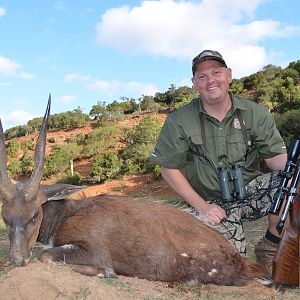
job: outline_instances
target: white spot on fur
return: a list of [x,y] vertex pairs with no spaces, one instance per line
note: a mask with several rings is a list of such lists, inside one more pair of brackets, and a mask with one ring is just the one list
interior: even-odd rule
[[181,256],[185,257],[189,257],[188,254],[184,253],[182,253]]
[[67,250],[74,249],[77,247],[75,245],[71,244],[66,244],[60,247]]
[[208,271],[208,276],[212,276],[218,272],[218,270],[214,268],[215,269],[212,269],[209,273]]
[[263,285],[271,287],[274,283],[275,282],[271,279],[265,278],[255,278],[255,280]]

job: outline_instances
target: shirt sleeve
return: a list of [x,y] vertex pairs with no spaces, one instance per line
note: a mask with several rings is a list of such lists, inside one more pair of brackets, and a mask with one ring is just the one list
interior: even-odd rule
[[162,167],[174,169],[179,169],[183,168],[186,164],[187,153],[189,146],[187,139],[184,134],[182,128],[174,117],[172,112],[166,120],[163,126],[156,144],[155,148],[150,157],[150,161],[151,161],[162,166]]
[[261,158],[266,159],[273,157],[279,154],[286,153],[286,146],[277,128],[274,120],[272,116],[269,112],[266,112],[265,116],[258,121],[257,128],[258,134],[254,142],[258,150],[259,154]]

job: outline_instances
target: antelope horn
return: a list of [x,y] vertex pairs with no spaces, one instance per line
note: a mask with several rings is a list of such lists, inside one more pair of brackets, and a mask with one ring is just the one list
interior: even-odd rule
[[42,178],[45,159],[46,138],[47,132],[48,119],[50,114],[51,100],[51,94],[49,94],[49,97],[47,106],[46,110],[40,130],[37,142],[35,149],[34,158],[35,166],[34,170],[29,179],[25,194],[27,194],[27,199],[32,199],[37,193],[39,189],[40,182]]
[[15,190],[16,190],[8,175],[7,168],[7,158],[6,149],[2,124],[1,118],[0,120],[0,192],[2,196],[0,200],[5,201],[9,201],[14,194]]

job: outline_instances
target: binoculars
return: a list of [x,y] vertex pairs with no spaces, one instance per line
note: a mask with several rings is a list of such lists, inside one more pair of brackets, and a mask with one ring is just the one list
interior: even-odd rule
[[218,177],[219,179],[222,198],[223,201],[228,201],[237,200],[242,201],[245,197],[246,193],[245,188],[242,172],[239,166],[237,165],[233,165],[231,169],[227,169],[223,167],[219,167],[218,170]]

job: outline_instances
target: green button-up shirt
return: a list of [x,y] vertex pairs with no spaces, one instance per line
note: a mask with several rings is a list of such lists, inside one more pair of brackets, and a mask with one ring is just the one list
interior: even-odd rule
[[[274,120],[269,112],[263,107],[251,101],[231,95],[233,105],[221,122],[206,113],[203,108],[200,98],[194,99],[190,103],[171,113],[170,113],[163,126],[155,148],[150,158],[150,160],[166,168],[177,169],[185,169],[188,181],[195,190],[206,200],[210,201],[221,198],[220,187],[218,177],[218,167],[225,167],[229,168],[235,164],[241,166],[245,184],[249,183],[253,179],[263,173],[260,170],[260,164],[261,160],[269,158],[279,154],[286,153],[286,148],[282,138],[276,127]],[[247,135],[250,140],[252,145],[246,159],[245,156],[247,147],[236,112],[239,108],[241,117],[245,124]],[[205,131],[205,144],[203,141],[203,133],[201,133],[201,117],[204,121]],[[204,154],[208,159],[203,158]]]

